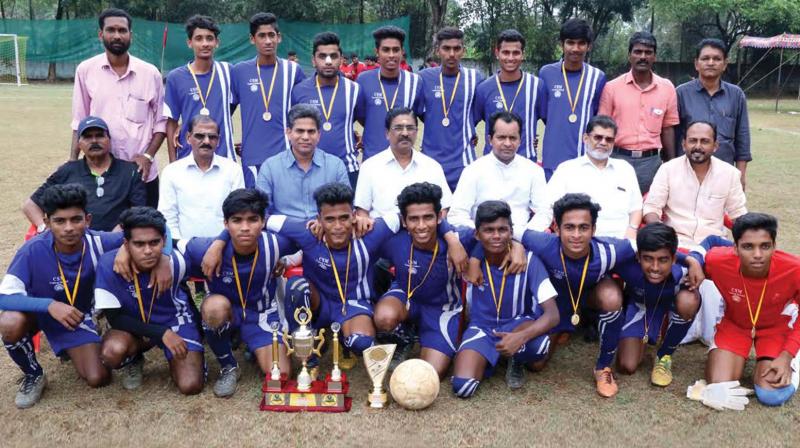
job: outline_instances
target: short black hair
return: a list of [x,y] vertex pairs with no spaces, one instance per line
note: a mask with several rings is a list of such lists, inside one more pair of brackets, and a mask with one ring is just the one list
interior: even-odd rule
[[638,31],[633,33],[629,40],[628,51],[629,55],[631,53],[633,48],[635,44],[640,44],[653,49],[654,52],[657,52],[657,43],[656,39],[650,32],[644,31]]
[[320,128],[322,120],[321,114],[317,108],[308,104],[294,104],[289,111],[286,122],[287,128],[292,129],[298,119],[307,118],[311,118],[315,122],[317,130]]
[[255,36],[260,26],[265,25],[271,26],[274,28],[275,32],[279,34],[280,32],[279,28],[275,14],[267,12],[260,12],[255,14],[250,18],[249,23],[250,36]]
[[464,40],[464,33],[459,29],[455,27],[443,27],[437,32],[436,37],[436,41],[437,47],[443,40],[455,39]]
[[500,49],[502,42],[520,42],[523,50],[525,49],[526,44],[526,40],[520,32],[515,29],[508,29],[503,31],[498,35],[496,45],[496,49]]
[[42,209],[47,216],[50,216],[58,210],[76,207],[86,212],[87,199],[88,195],[84,187],[76,183],[69,184],[59,184],[48,187],[44,191],[41,200]]
[[372,35],[375,41],[375,47],[377,50],[380,46],[381,42],[385,39],[391,38],[399,40],[402,48],[405,41],[406,34],[405,31],[400,28],[395,26],[390,25],[388,26],[384,26],[377,29],[372,33]]
[[704,124],[708,126],[712,129],[713,138],[716,142],[717,134],[717,130],[715,124],[709,121],[703,120],[694,120],[685,126],[684,139],[685,140],[688,134],[688,130],[693,126],[697,124]]
[[104,29],[104,23],[106,18],[111,17],[121,17],[126,19],[128,24],[128,31],[132,30],[132,17],[124,10],[117,8],[105,8],[100,14],[98,18],[98,22],[100,30]]
[[405,107],[394,107],[387,112],[385,119],[385,124],[386,130],[390,129],[392,121],[399,116],[404,115],[410,115],[414,120],[417,124],[417,116],[411,108]]
[[153,228],[163,237],[166,233],[166,220],[162,214],[157,210],[151,207],[141,206],[135,206],[123,211],[120,216],[120,224],[123,230],[125,239],[130,240],[131,236],[132,230],[138,228]]
[[703,48],[708,47],[716,48],[721,51],[727,60],[728,54],[728,48],[722,40],[715,38],[704,38],[697,44],[696,49],[695,59],[698,59]]
[[287,56],[295,56],[297,55],[296,51],[292,50],[290,50],[289,52],[288,50]]
[[337,34],[332,32],[322,32],[315,35],[313,39],[312,55],[314,55],[319,46],[326,45],[337,45],[337,46],[341,54],[341,47],[340,40]]
[[732,236],[736,244],[746,231],[753,230],[764,230],[768,232],[773,242],[776,240],[778,227],[778,220],[773,216],[765,213],[749,212],[735,219],[732,228]]
[[678,246],[678,238],[675,230],[669,226],[659,222],[653,222],[638,230],[636,240],[638,252],[654,252],[664,248],[668,249],[671,255],[675,256]]
[[442,190],[440,186],[426,182],[421,182],[407,185],[397,197],[397,204],[402,216],[405,218],[407,215],[407,206],[415,204],[429,204],[433,205],[434,211],[438,216],[442,208],[441,204],[442,194]]
[[613,118],[607,115],[594,115],[588,122],[585,129],[585,133],[589,134],[597,127],[605,129],[613,129],[615,136],[619,128]]
[[346,203],[352,206],[354,198],[354,194],[352,188],[347,184],[332,182],[323,185],[316,190],[313,195],[315,201],[319,212],[323,204],[332,206]]
[[187,131],[190,134],[196,126],[202,124],[209,123],[213,123],[217,128],[219,133],[219,124],[212,118],[208,115],[197,114],[190,119]]
[[563,43],[566,39],[580,40],[584,40],[589,43],[592,43],[593,39],[593,32],[588,22],[584,19],[572,18],[563,23],[560,29],[559,36],[559,40]]
[[590,196],[582,193],[567,193],[553,204],[553,212],[556,224],[560,227],[564,214],[570,211],[577,210],[585,210],[590,212],[592,225],[596,225],[598,214],[601,208],[597,203],[592,202]]
[[266,210],[268,206],[268,197],[264,192],[255,188],[241,188],[233,191],[227,196],[222,205],[224,220],[227,220],[235,214],[246,212],[251,212],[262,217],[266,216]]
[[513,226],[511,215],[511,208],[505,201],[497,200],[489,200],[478,205],[475,216],[475,229],[477,230],[484,224],[492,223],[499,219],[504,218],[508,220],[509,226]]
[[216,23],[211,17],[197,14],[196,14],[187,19],[185,26],[188,39],[191,39],[195,30],[199,28],[209,30],[217,37],[220,35],[220,29]]
[[489,136],[492,137],[494,136],[496,123],[498,120],[509,124],[513,123],[517,123],[518,127],[519,134],[522,135],[523,124],[522,120],[516,113],[509,111],[499,111],[501,112],[496,112],[491,115],[488,124],[489,128]]

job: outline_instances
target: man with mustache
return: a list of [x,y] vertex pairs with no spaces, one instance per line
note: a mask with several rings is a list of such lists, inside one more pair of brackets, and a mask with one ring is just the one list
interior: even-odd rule
[[636,32],[630,37],[628,50],[631,70],[609,82],[606,86],[600,100],[599,114],[612,116],[619,128],[612,156],[629,162],[635,168],[640,189],[643,194],[649,191],[652,180],[662,160],[667,161],[675,157],[675,137],[674,126],[678,125],[677,96],[673,84],[668,80],[653,73],[653,66],[656,60],[657,43],[655,37],[647,32]]
[[77,128],[77,147],[85,156],[81,159],[67,162],[57,169],[25,202],[22,207],[23,212],[31,223],[37,226],[37,232],[41,233],[46,229],[43,197],[45,192],[50,186],[74,183],[80,184],[88,193],[87,212],[93,216],[89,227],[94,230],[110,231],[117,226],[120,213],[129,207],[146,204],[146,188],[137,164],[115,158],[112,154],[112,140],[109,130],[109,126],[103,119],[93,116],[88,116],[81,120]]
[[77,160],[79,153],[79,123],[88,116],[100,117],[108,123],[111,151],[116,158],[136,163],[140,176],[146,183],[146,205],[154,207],[158,204],[158,168],[155,162],[155,156],[165,138],[166,118],[162,116],[162,106],[164,98],[164,89],[160,72],[156,67],[128,53],[132,37],[132,19],[127,12],[113,7],[102,11],[98,19],[100,30],[98,35],[105,48],[105,52],[82,62],[76,69],[72,106],[72,124],[73,134],[69,160]]

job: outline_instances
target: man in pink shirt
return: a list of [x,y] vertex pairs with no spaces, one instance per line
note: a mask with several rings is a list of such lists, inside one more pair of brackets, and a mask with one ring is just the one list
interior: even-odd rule
[[109,126],[112,154],[119,159],[136,163],[146,187],[148,206],[156,207],[158,203],[158,169],[155,163],[155,156],[165,137],[166,118],[161,115],[164,91],[161,75],[156,67],[127,53],[131,43],[131,17],[126,11],[109,7],[99,15],[99,38],[105,47],[105,52],[82,62],[76,69],[72,109],[72,123],[73,135],[70,153],[70,161],[78,158],[77,129],[81,120],[90,115],[102,118]]
[[653,73],[652,69],[656,59],[657,44],[653,35],[647,32],[635,32],[629,40],[629,58],[631,70],[607,83],[601,96],[598,114],[611,116],[619,127],[612,156],[627,161],[634,167],[642,194],[649,191],[652,180],[661,163],[661,158],[665,161],[672,159],[675,155],[675,137],[674,128],[679,122],[676,90],[670,81]]

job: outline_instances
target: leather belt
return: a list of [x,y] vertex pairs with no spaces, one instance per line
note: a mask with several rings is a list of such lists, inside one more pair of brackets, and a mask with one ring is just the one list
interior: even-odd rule
[[644,158],[653,156],[658,155],[660,148],[656,148],[644,150],[632,150],[620,147],[615,146],[613,149],[612,154],[617,154],[631,157],[632,158]]

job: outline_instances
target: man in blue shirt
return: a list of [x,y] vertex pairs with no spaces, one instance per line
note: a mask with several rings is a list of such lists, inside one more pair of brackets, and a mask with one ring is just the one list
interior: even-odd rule
[[605,73],[585,62],[586,55],[591,49],[593,37],[590,25],[584,19],[570,19],[562,25],[559,37],[563,54],[563,60],[541,67],[539,77],[544,86],[543,107],[546,111],[545,121],[547,125],[542,147],[542,160],[547,180],[561,162],[581,156],[585,153],[585,145],[582,138],[587,123],[597,112],[602,91],[606,82]]
[[472,116],[472,111],[476,87],[483,80],[483,76],[474,69],[464,68],[460,63],[465,53],[464,34],[461,30],[451,27],[444,27],[436,34],[436,44],[437,52],[442,62],[442,66],[425,69],[421,73],[424,107],[424,131],[421,151],[441,164],[445,173],[450,189],[454,191],[464,167],[475,161],[475,146],[477,138]]
[[219,125],[220,141],[216,153],[235,160],[230,104],[231,104],[231,72],[229,63],[214,61],[214,53],[219,43],[218,36],[221,30],[210,17],[195,15],[186,21],[187,43],[194,53],[194,60],[186,65],[174,69],[167,75],[166,82],[163,115],[168,118],[167,125],[167,139],[170,163],[191,153],[191,148],[186,139],[190,119],[198,114],[209,116]]
[[249,24],[250,28],[250,41],[257,50],[256,58],[241,62],[233,67],[231,77],[232,104],[241,106],[242,128],[241,155],[246,187],[250,188],[254,186],[258,170],[266,159],[289,148],[288,138],[285,134],[285,119],[290,106],[291,94],[295,85],[306,78],[299,64],[277,57],[276,51],[282,39],[275,14],[260,12],[251,17]]
[[[492,374],[501,356],[511,358],[512,362],[527,365],[530,369],[538,370],[547,356],[550,344],[549,331],[559,322],[559,311],[554,299],[557,294],[541,261],[531,252],[527,252],[527,265],[522,273],[512,274],[500,267],[511,249],[512,227],[510,206],[501,201],[486,201],[477,208],[475,222],[475,235],[481,245],[483,253],[479,259],[483,276],[486,280],[477,286],[469,285],[467,291],[467,301],[470,307],[470,325],[465,331],[456,357],[452,381],[453,392],[460,398],[469,398],[474,394],[481,380]],[[509,387],[520,388],[523,383],[509,381]]]

